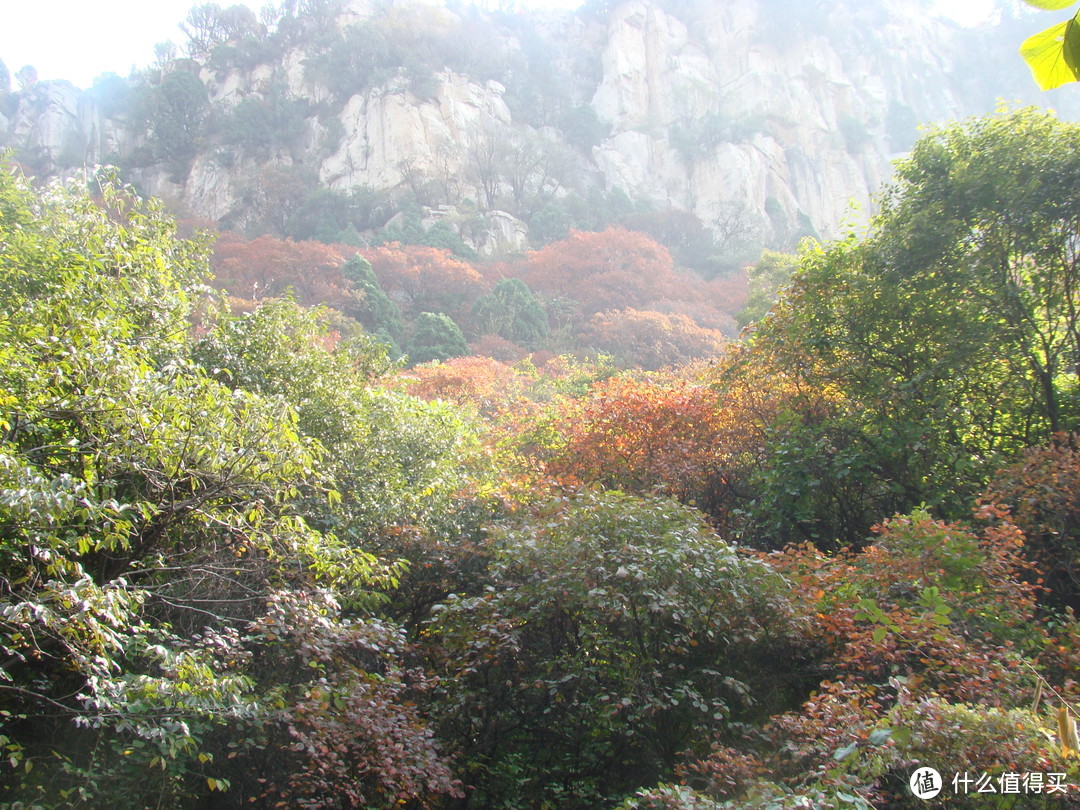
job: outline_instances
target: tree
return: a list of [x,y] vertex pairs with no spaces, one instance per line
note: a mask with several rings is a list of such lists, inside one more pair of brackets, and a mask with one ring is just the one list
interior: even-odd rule
[[345,281],[351,285],[355,300],[344,307],[346,312],[356,318],[373,334],[378,337],[385,335],[390,345],[396,349],[401,343],[404,337],[404,327],[399,308],[389,298],[379,284],[371,265],[363,256],[357,254],[349,259],[343,266],[341,272]]
[[411,363],[418,364],[460,356],[468,355],[468,346],[459,327],[448,315],[441,313],[422,312],[416,319],[408,346],[409,359]]
[[[1026,429],[1018,424],[1007,426],[1027,444],[1039,444],[1055,433],[1071,428],[1079,414],[1077,397],[1080,380],[1080,260],[1077,254],[1077,225],[1080,220],[1080,196],[1071,182],[1080,175],[1079,126],[1058,121],[1051,112],[1028,109],[998,114],[937,130],[919,141],[908,160],[898,164],[898,184],[888,196],[881,223],[883,260],[894,263],[901,273],[915,274],[914,262],[932,265],[943,297],[947,288],[966,298],[967,320],[990,328],[998,318],[999,360],[1010,364],[1009,377],[1023,387],[1028,410],[1014,415],[1029,423]],[[947,215],[940,227],[921,231],[935,212]],[[915,238],[906,249],[901,240]]]
[[1080,416],[1078,365],[1080,358],[1080,268],[1076,237],[1080,203],[1074,183],[1080,176],[1080,126],[1059,122],[1048,112],[1022,110],[950,125],[924,136],[897,169],[897,182],[887,191],[869,237],[803,249],[791,289],[757,331],[754,348],[764,366],[792,370],[805,387],[834,391],[839,409],[828,422],[793,417],[773,433],[776,471],[795,461],[784,479],[786,504],[808,497],[800,521],[815,520],[813,502],[826,493],[838,494],[858,480],[862,485],[825,513],[848,514],[843,530],[828,520],[810,533],[818,541],[857,542],[877,516],[929,504],[958,519],[988,475],[994,455],[1044,443],[1055,432],[1074,429]]
[[789,613],[784,583],[759,563],[741,555],[705,526],[695,511],[665,499],[639,499],[619,493],[585,492],[539,504],[529,515],[494,532],[491,585],[478,595],[452,595],[441,605],[431,630],[438,634],[443,667],[442,698],[448,730],[462,742],[463,777],[481,806],[499,806],[511,800],[538,806],[556,801],[562,806],[605,806],[635,787],[671,775],[680,751],[706,748],[709,731],[746,715],[754,684],[767,680],[768,648],[782,642]]
[[329,531],[353,548],[364,547],[386,529],[403,527],[431,529],[455,522],[458,495],[481,466],[471,464],[478,441],[465,417],[443,403],[425,403],[372,384],[388,367],[384,348],[367,335],[349,334],[343,324],[333,331],[326,311],[305,312],[292,301],[268,300],[252,313],[220,317],[215,327],[198,343],[196,356],[201,365],[233,387],[296,403],[298,433],[328,449],[320,467],[339,495],[331,505],[309,492],[303,512],[310,524]]
[[[1075,16],[1028,38],[1021,46],[1020,52],[1032,71],[1033,77],[1042,90],[1049,90],[1080,79],[1080,12]],[[1061,10],[1075,5],[1075,0],[1024,0],[1027,5],[1046,10]]]
[[255,33],[259,25],[254,12],[244,5],[236,4],[223,9],[218,3],[205,3],[193,7],[179,27],[188,38],[187,49],[188,55],[194,58],[204,57],[212,51],[214,47],[230,40],[235,40]]
[[573,302],[575,319],[589,316],[603,309],[644,308],[649,301],[665,297],[665,292],[674,279],[674,265],[668,250],[644,234],[613,227],[599,233],[572,232],[568,238],[528,254],[525,264],[521,269],[522,278],[531,288],[553,299],[560,298]]
[[347,299],[342,276],[343,255],[337,249],[319,242],[309,241],[300,242],[264,235],[247,242],[232,235],[224,235],[216,244],[213,259],[215,283],[235,296],[254,300],[284,296],[291,290],[297,301],[305,305],[328,304],[341,307]]
[[[453,514],[444,495],[459,492],[467,441],[446,409],[368,388],[383,355],[368,341],[330,333],[320,315],[301,314],[295,304],[276,301],[250,315],[234,317],[205,305],[206,244],[180,241],[161,209],[109,181],[63,185],[36,190],[6,167],[0,174],[0,351],[0,582],[0,706],[5,762],[5,799],[55,807],[70,803],[123,808],[200,806],[227,792],[229,804],[351,802],[376,807],[458,792],[414,701],[425,689],[423,674],[401,665],[402,631],[371,615],[376,589],[390,587],[400,566],[381,563],[358,546],[366,530]],[[202,341],[192,345],[196,312]]]
[[482,195],[480,202],[483,210],[490,210],[496,207],[503,182],[502,172],[510,160],[511,150],[506,133],[501,131],[494,124],[489,124],[482,128],[475,130],[470,138],[467,150],[467,165],[468,175]]
[[307,130],[309,107],[307,100],[291,97],[288,88],[281,79],[273,80],[261,95],[249,94],[232,107],[221,123],[221,134],[226,143],[241,145],[265,157],[274,149],[289,150],[293,149]]
[[643,232],[667,247],[680,266],[693,268],[709,276],[717,270],[714,264],[719,251],[714,236],[696,215],[688,211],[667,210],[635,213],[623,218],[620,224],[628,229]]
[[260,230],[276,233],[287,233],[290,224],[317,188],[318,184],[317,174],[312,168],[301,163],[284,164],[276,163],[265,163],[254,168],[250,173],[246,173],[239,184],[239,192]]
[[758,261],[748,271],[748,293],[745,307],[737,315],[738,324],[744,327],[765,317],[778,299],[780,290],[787,284],[798,265],[797,257],[793,255],[765,250]]
[[547,315],[526,284],[521,279],[501,279],[491,291],[478,299],[473,306],[471,321],[473,331],[478,335],[494,334],[526,347],[536,349],[545,341],[548,335]]
[[389,200],[370,186],[353,187],[347,193],[326,188],[318,188],[311,192],[304,201],[289,218],[286,224],[286,235],[298,241],[312,239],[332,244],[345,242],[360,245],[345,238],[347,233],[368,230],[383,224],[393,213],[393,207]]
[[[7,247],[0,261],[4,301],[2,395],[6,414],[0,456],[6,496],[1,507],[0,574],[9,585],[2,594],[3,703],[8,740],[19,740],[28,763],[21,795],[52,804],[66,790],[80,792],[95,804],[172,802],[197,765],[202,737],[241,713],[229,714],[249,690],[244,679],[197,676],[186,699],[169,708],[136,700],[140,679],[155,676],[163,646],[184,659],[170,625],[184,632],[193,616],[210,616],[198,606],[265,582],[267,553],[313,538],[292,520],[287,489],[312,479],[316,450],[290,432],[291,410],[247,392],[234,394],[192,366],[186,354],[189,320],[205,269],[204,246],[176,241],[172,225],[159,210],[109,182],[98,185],[102,208],[81,193],[54,186],[37,194],[7,169],[0,173],[0,237]],[[224,602],[214,622],[244,621],[243,602]],[[120,752],[133,743],[140,753],[126,766]],[[147,761],[156,754],[163,765],[147,780]],[[176,684],[187,677],[174,669]]]
[[391,244],[363,251],[363,255],[370,263],[382,287],[393,300],[401,303],[408,316],[415,317],[424,311],[448,313],[461,320],[473,297],[482,290],[483,279],[477,270],[469,264],[453,257],[448,250],[424,246]]
[[546,469],[555,475],[574,476],[585,482],[642,494],[658,491],[684,502],[705,500],[707,488],[724,452],[721,440],[725,418],[719,407],[719,397],[711,388],[676,379],[637,379],[624,375],[596,383],[582,400],[565,400],[557,407],[554,428],[559,438],[546,459]]
[[210,104],[206,88],[198,76],[183,70],[175,70],[166,74],[160,85],[149,90],[146,114],[150,133],[158,152],[158,157],[167,161],[175,176],[181,177],[185,175],[195,154],[197,141]]
[[625,366],[655,370],[695,360],[715,358],[722,354],[727,344],[726,338],[718,331],[700,327],[684,314],[667,315],[659,312],[627,308],[622,310],[610,310],[593,314],[581,336],[584,344],[614,357]]
[[510,191],[513,211],[517,216],[527,218],[548,201],[554,198],[570,176],[575,162],[575,157],[558,142],[526,130],[504,134],[501,139],[506,142],[502,156],[503,165],[494,167]]

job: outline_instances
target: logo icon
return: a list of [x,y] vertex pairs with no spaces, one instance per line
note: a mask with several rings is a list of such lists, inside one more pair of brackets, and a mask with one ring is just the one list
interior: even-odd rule
[[930,799],[935,797],[941,792],[943,785],[942,778],[939,772],[932,768],[922,767],[913,772],[909,780],[909,785],[913,794],[917,797],[923,799]]

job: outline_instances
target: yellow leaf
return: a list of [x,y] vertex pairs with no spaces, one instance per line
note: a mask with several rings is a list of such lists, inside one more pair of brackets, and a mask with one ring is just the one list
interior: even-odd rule
[[1030,37],[1021,44],[1020,52],[1031,70],[1036,83],[1045,91],[1062,85],[1080,79],[1080,31],[1076,17],[1065,22],[1060,23]]
[[1069,756],[1071,751],[1074,755],[1080,751],[1080,738],[1078,738],[1077,725],[1066,706],[1062,705],[1059,709],[1057,715],[1058,732],[1059,742],[1062,748],[1063,756]]
[[1075,0],[1024,0],[1028,5],[1045,10],[1059,10],[1067,8],[1075,2]]

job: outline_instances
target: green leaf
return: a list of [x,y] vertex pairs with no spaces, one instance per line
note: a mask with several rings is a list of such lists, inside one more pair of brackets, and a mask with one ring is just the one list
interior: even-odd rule
[[895,728],[891,730],[891,737],[897,745],[902,748],[907,746],[911,740],[911,733],[910,729],[904,728]]
[[879,643],[885,638],[888,633],[888,627],[880,626],[874,629],[872,636],[873,643]]
[[1059,10],[1067,8],[1073,5],[1076,0],[1023,0],[1027,5],[1044,10]]
[[853,742],[846,746],[838,749],[833,754],[833,759],[839,762],[843,761],[854,754],[857,750],[858,744],[857,742]]
[[883,745],[893,736],[893,730],[889,728],[884,728],[882,729],[876,729],[870,733],[868,739],[871,745]]
[[1080,31],[1076,17],[1065,22],[1060,23],[1028,38],[1021,46],[1020,53],[1027,63],[1037,84],[1045,91],[1080,79]]

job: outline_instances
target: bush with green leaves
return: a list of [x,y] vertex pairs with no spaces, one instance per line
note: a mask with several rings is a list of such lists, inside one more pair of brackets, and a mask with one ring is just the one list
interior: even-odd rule
[[791,277],[798,265],[797,257],[793,255],[765,249],[756,263],[747,269],[748,283],[748,292],[746,304],[736,317],[738,324],[743,327],[759,321],[766,316],[777,302],[781,290],[790,283]]
[[822,543],[859,544],[880,517],[926,504],[955,519],[963,516],[1000,455],[1013,454],[1080,425],[1080,312],[1075,304],[1080,272],[1072,247],[1080,214],[1080,125],[1058,120],[1052,112],[1024,108],[951,124],[925,134],[898,168],[867,238],[804,246],[790,288],[755,334],[750,368],[772,367],[797,379],[801,390],[827,392],[836,409],[825,420],[792,409],[769,428],[768,460],[755,487],[753,511],[773,541],[807,539]]
[[452,596],[438,609],[432,627],[443,652],[440,710],[446,715],[442,732],[461,742],[460,773],[479,804],[495,808],[551,803],[564,807],[594,806],[671,775],[680,754],[689,749],[707,750],[710,736],[734,720],[760,712],[758,688],[768,680],[773,645],[783,644],[790,611],[785,585],[767,567],[743,555],[709,530],[696,511],[665,499],[641,499],[614,492],[584,492],[546,502],[509,525],[493,530],[490,586],[480,594]]
[[501,279],[489,293],[477,299],[472,308],[472,328],[477,335],[496,335],[530,349],[538,349],[548,337],[548,321],[546,312],[527,285],[519,279]]
[[265,93],[258,96],[252,94],[244,98],[232,108],[221,123],[221,133],[226,143],[234,144],[265,153],[269,150],[278,149],[288,150],[297,147],[308,126],[309,104],[306,100],[291,97],[283,81],[279,79],[274,81]]
[[686,786],[662,784],[651,789],[638,791],[631,797],[618,806],[617,810],[720,810],[721,805],[712,799]]
[[[373,385],[373,378],[389,368],[384,346],[366,335],[331,333],[323,311],[307,312],[291,301],[268,300],[251,314],[223,315],[195,349],[200,364],[231,387],[285,400],[297,409],[297,432],[327,449],[320,468],[337,494],[332,504],[318,498],[306,498],[306,519],[355,545],[388,526],[433,526],[454,521],[456,498],[481,470],[474,426],[447,404],[428,403]],[[325,342],[334,342],[332,350],[325,349]]]
[[439,361],[469,354],[468,346],[460,327],[445,313],[423,312],[416,318],[408,345],[408,354],[410,363],[415,365],[433,361]]
[[[205,244],[180,241],[161,210],[107,179],[91,182],[96,200],[78,184],[34,190],[6,166],[0,173],[0,549],[0,692],[6,800],[39,806],[193,807],[222,792],[230,805],[265,799],[323,807],[343,796],[372,807],[457,791],[414,704],[424,675],[405,671],[400,631],[371,615],[376,590],[391,586],[400,567],[380,562],[357,545],[360,527],[447,513],[442,495],[461,486],[462,430],[444,409],[363,388],[384,357],[369,341],[341,339],[339,351],[329,352],[319,318],[280,301],[246,319],[199,310],[207,264]],[[196,353],[191,334],[197,311],[209,331]]]
[[286,222],[285,235],[299,241],[312,239],[330,244],[337,243],[361,245],[359,232],[369,230],[382,225],[394,214],[395,206],[385,193],[379,192],[369,186],[359,186],[346,192],[325,188],[319,188],[313,191]]
[[359,320],[369,332],[389,346],[390,351],[398,353],[397,349],[404,337],[405,329],[400,309],[387,295],[379,283],[371,264],[362,256],[358,254],[349,259],[342,267],[342,278],[351,285],[355,302],[347,308],[348,313]]

